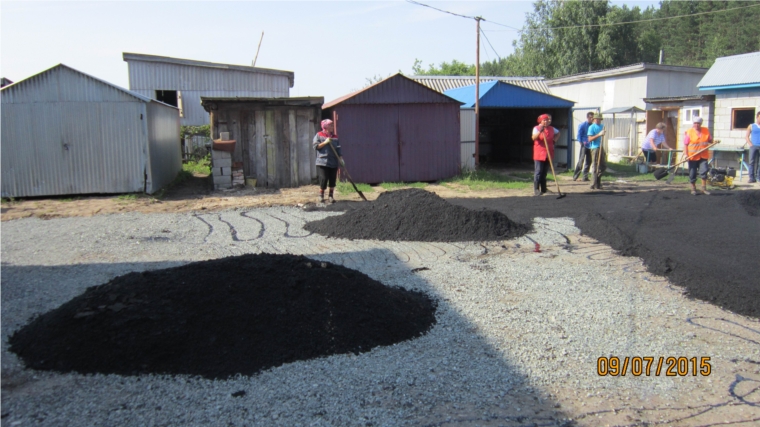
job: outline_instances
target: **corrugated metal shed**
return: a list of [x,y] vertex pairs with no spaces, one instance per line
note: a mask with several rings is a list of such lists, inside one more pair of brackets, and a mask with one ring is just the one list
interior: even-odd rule
[[[493,81],[485,83],[480,83],[480,108],[532,108],[536,107],[555,108],[566,108],[574,106],[574,102],[544,93],[498,81]],[[475,85],[448,90],[444,94],[464,103],[463,108],[472,108],[475,104]]]
[[461,162],[459,112],[459,102],[424,86],[402,75],[397,74],[360,91],[345,96],[324,105],[327,115],[336,120],[336,130],[340,138],[344,158],[355,181],[369,183],[408,181],[433,181],[454,176],[459,172]]
[[396,74],[372,85],[329,102],[324,105],[323,110],[339,104],[384,104],[407,103],[449,103],[453,101],[450,98],[430,89],[419,83],[400,74]]
[[[443,93],[449,90],[465,86],[476,85],[476,78],[473,76],[411,76],[413,80],[439,92]],[[521,87],[544,93],[551,94],[550,90],[547,85],[544,77],[512,77],[490,76],[480,76],[481,84],[490,81],[499,81]]]
[[181,156],[179,143],[179,122],[176,108],[157,102],[71,68],[62,63],[38,74],[3,88],[2,93],[2,197],[21,197],[97,193],[154,192],[174,179],[181,167]]
[[294,73],[290,71],[276,70],[257,67],[216,63],[133,53],[123,53],[123,59],[128,63],[130,90],[152,98],[156,97],[156,91],[180,91],[181,95],[182,125],[203,125],[209,122],[208,113],[200,106],[200,97],[289,97],[289,89],[294,85]]
[[698,84],[699,90],[711,90],[722,89],[760,86],[760,52],[753,52],[751,53],[717,58],[713,64]]

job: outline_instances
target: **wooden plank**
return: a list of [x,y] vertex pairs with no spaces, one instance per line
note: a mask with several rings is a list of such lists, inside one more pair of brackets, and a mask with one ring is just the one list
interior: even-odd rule
[[311,109],[299,109],[296,113],[296,139],[298,158],[298,185],[308,185],[311,183],[310,160],[310,153],[312,149],[311,143],[314,135],[310,135],[309,130],[309,121],[313,114]]
[[243,140],[244,148],[244,173],[245,177],[255,177],[255,131],[254,110],[246,110],[241,118],[241,126],[244,138]]
[[235,149],[232,158],[233,163],[236,162],[241,162],[244,160],[243,153],[243,144],[241,132],[241,109],[236,109],[231,111],[230,112],[230,120],[231,118],[230,131],[231,133],[230,138],[237,141],[235,145]]
[[298,154],[298,143],[296,123],[296,112],[295,108],[291,108],[288,112],[288,128],[290,136],[290,186],[295,187],[299,186],[298,171],[299,173]]
[[275,111],[271,110],[267,110],[265,113],[265,125],[266,129],[264,137],[266,144],[267,169],[266,182],[268,187],[274,187],[277,185],[276,178],[277,155],[275,142],[277,139],[277,135],[275,119]]
[[266,129],[265,120],[266,116],[264,110],[255,111],[255,132],[254,136],[255,144],[255,148],[254,152],[255,158],[255,176],[257,180],[257,186],[266,187],[267,179],[267,149],[265,137]]
[[[320,113],[318,109],[315,109],[312,113],[311,118],[309,122],[309,134],[313,138],[316,134],[319,127]],[[311,180],[314,181],[317,179],[316,163],[316,150],[310,148],[310,164]]]
[[278,188],[283,188],[290,187],[290,140],[289,142],[290,134],[286,127],[288,122],[287,117],[287,110],[280,108],[275,108],[275,121],[278,139],[276,140],[277,158],[276,166],[277,182]]

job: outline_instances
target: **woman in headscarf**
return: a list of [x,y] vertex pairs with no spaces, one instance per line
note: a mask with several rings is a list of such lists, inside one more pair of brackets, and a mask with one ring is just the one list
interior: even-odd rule
[[322,131],[316,134],[313,140],[313,146],[316,151],[316,165],[320,189],[318,203],[324,203],[324,194],[325,190],[329,185],[329,203],[335,203],[334,194],[334,189],[336,185],[336,178],[339,165],[343,162],[340,144],[339,145],[338,137],[334,132],[334,125],[332,120],[326,119],[321,122]]
[[[552,159],[554,155],[554,144],[560,131],[551,126],[551,116],[547,114],[543,114],[537,118],[538,124],[533,130],[532,137],[534,143],[533,150],[534,167],[535,171],[534,178],[534,196],[539,196],[547,191],[547,186],[546,182],[549,165],[549,155]],[[549,150],[547,152],[547,145]]]

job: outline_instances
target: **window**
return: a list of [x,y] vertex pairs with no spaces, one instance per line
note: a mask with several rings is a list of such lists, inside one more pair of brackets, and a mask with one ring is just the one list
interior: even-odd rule
[[701,109],[699,108],[691,108],[689,109],[684,109],[683,112],[683,119],[684,123],[686,123],[691,124],[696,117],[701,117]]
[[155,99],[159,101],[178,108],[179,109],[180,117],[184,117],[182,98],[181,92],[172,90],[156,90],[155,93],[156,94]]
[[754,106],[749,108],[740,108],[732,109],[731,129],[746,129],[750,124],[754,123],[755,119],[755,110]]

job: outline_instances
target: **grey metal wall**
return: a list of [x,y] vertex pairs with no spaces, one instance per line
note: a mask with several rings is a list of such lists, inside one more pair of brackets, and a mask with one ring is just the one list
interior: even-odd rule
[[130,60],[128,64],[130,90],[150,98],[155,98],[155,90],[180,90],[183,101],[183,116],[180,120],[181,125],[204,125],[209,123],[209,114],[201,107],[200,96],[213,97],[289,97],[290,80],[288,76],[264,73],[257,73],[226,69],[218,69],[185,65]]
[[463,142],[475,142],[475,109],[460,109],[460,122],[461,126],[460,139]]
[[158,102],[151,102],[147,104],[148,156],[148,175],[145,190],[150,195],[173,181],[182,167],[182,158],[180,136],[180,125],[177,110]]
[[63,66],[59,67],[2,90],[1,154],[2,158],[2,197],[20,197],[96,193],[119,193],[143,191],[144,172],[147,156],[146,145],[146,103],[125,92]]

